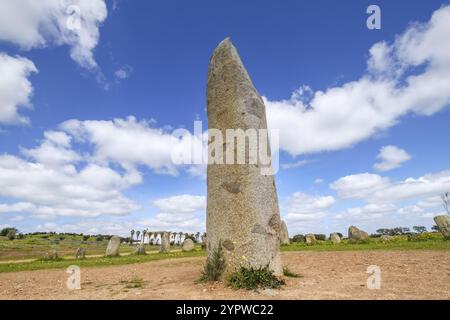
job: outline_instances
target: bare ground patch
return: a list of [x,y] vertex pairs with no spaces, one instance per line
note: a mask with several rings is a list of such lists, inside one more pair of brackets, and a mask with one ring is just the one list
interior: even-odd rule
[[[219,283],[213,284],[197,284],[205,258],[182,258],[119,266],[88,268],[81,268],[81,290],[70,291],[66,287],[67,274],[64,269],[42,270],[0,274],[0,299],[450,299],[450,251],[429,251],[415,250],[413,251],[351,251],[329,252],[287,252],[282,254],[283,262],[292,271],[301,275],[301,278],[286,278],[287,285],[282,290],[266,290],[261,292],[243,291],[235,291]],[[366,271],[369,265],[378,265],[381,269],[381,290],[367,290],[366,282],[369,275]]]

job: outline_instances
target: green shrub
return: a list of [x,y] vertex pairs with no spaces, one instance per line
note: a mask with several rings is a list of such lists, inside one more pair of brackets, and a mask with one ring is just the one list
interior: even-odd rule
[[301,277],[302,276],[289,270],[288,267],[283,267],[283,275],[287,277],[298,278],[299,278]]
[[220,278],[225,268],[225,261],[223,257],[222,252],[221,245],[219,245],[219,248],[213,252],[211,258],[208,258],[204,267],[200,280],[201,282],[218,281]]
[[436,239],[436,236],[432,233],[419,233],[421,234],[417,234],[409,235],[408,237],[408,241],[425,241],[432,240]]
[[16,239],[16,230],[12,229],[10,229],[7,234],[6,236],[9,240],[13,240]]
[[305,242],[305,236],[301,234],[297,234],[299,235],[295,235],[292,239],[292,242],[296,243],[301,242]]
[[251,290],[271,288],[272,289],[277,289],[286,283],[283,280],[279,279],[274,275],[272,270],[270,270],[268,266],[265,267],[254,268],[252,267],[250,268],[242,267],[237,271],[231,274],[228,279],[228,284],[234,289],[244,289]]
[[326,239],[326,235],[324,234],[314,234],[314,235],[316,239],[316,240],[325,241]]
[[6,228],[1,229],[0,234],[0,236],[4,236],[8,237],[8,233],[13,232],[16,234],[19,231],[17,230],[19,229],[15,228],[8,227]]

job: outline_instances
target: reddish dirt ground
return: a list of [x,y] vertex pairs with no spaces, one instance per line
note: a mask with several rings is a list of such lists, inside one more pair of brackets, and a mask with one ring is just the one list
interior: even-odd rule
[[[342,252],[296,252],[282,253],[283,262],[291,271],[301,274],[303,278],[286,278],[287,285],[282,290],[263,290],[259,292],[241,290],[235,291],[219,283],[213,284],[196,284],[195,280],[199,278],[204,258],[187,258],[157,261],[139,264],[107,267],[85,268],[81,270],[81,290],[68,290],[66,286],[67,275],[64,269],[33,271],[0,274],[0,299],[187,299],[450,299],[450,251],[344,251]],[[381,269],[381,288],[377,290],[368,290],[366,283],[369,276],[366,272],[369,265],[378,265]],[[131,284],[133,279],[140,279],[141,285],[135,288],[126,288]]]

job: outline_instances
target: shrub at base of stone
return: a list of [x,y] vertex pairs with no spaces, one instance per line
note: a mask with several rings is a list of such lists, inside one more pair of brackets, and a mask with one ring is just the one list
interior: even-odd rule
[[201,282],[209,282],[216,281],[220,280],[225,269],[225,261],[222,252],[221,245],[217,250],[213,251],[211,256],[207,258],[207,260],[204,266],[201,277],[199,280]]
[[284,280],[277,278],[274,274],[272,270],[270,270],[268,266],[256,268],[252,267],[248,268],[242,267],[237,271],[231,274],[228,279],[228,284],[234,289],[245,289],[249,290],[264,289],[278,289],[285,284]]

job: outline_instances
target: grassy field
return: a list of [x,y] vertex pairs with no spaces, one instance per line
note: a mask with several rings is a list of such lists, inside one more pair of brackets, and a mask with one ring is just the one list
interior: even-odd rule
[[[158,246],[147,246],[148,255],[136,255],[130,254],[134,247],[126,244],[121,245],[122,256],[113,258],[97,257],[89,257],[89,255],[103,255],[108,241],[88,241],[82,241],[80,236],[67,237],[62,240],[56,235],[48,238],[40,236],[32,236],[19,240],[9,240],[0,236],[0,255],[2,262],[0,260],[0,273],[55,268],[66,268],[71,265],[77,265],[81,267],[92,267],[139,263],[172,258],[206,256],[206,252],[198,246],[194,252],[174,252],[167,254],[156,253]],[[281,246],[281,251],[333,251],[358,250],[450,250],[450,241],[446,240],[438,233],[430,233],[422,235],[413,241],[409,241],[406,236],[396,236],[392,242],[382,243],[378,238],[370,238],[367,243],[352,244],[345,240],[338,244],[333,244],[329,241],[320,241],[312,246],[304,243],[295,243]],[[41,261],[43,253],[53,249],[57,251],[63,258],[57,261]],[[74,260],[74,250],[81,246],[87,249],[88,258],[81,260]],[[35,260],[27,262],[13,262],[26,257]],[[180,247],[172,247],[173,251],[179,251]],[[55,238],[60,239],[57,244]],[[7,263],[4,261],[12,261]]]
[[[56,250],[60,256],[67,258],[73,258],[77,248],[81,247],[86,249],[86,255],[104,255],[109,240],[97,241],[97,238],[91,237],[83,242],[83,236],[76,235],[40,234],[38,235],[28,235],[23,239],[8,240],[6,237],[0,237],[0,261],[24,260],[31,259],[38,259],[43,257],[45,253],[51,250]],[[129,253],[133,252],[134,247],[125,244],[121,246],[121,253]],[[154,246],[146,245],[146,251],[157,251],[159,246]]]
[[407,236],[395,236],[393,242],[383,243],[377,238],[369,238],[367,243],[349,243],[348,240],[344,240],[339,244],[334,244],[329,241],[319,241],[313,245],[308,245],[305,243],[293,243],[289,245],[285,245],[281,246],[281,251],[334,251],[357,250],[450,250],[450,241],[444,239],[442,235],[438,233],[429,233],[420,237],[414,241],[409,241]]

